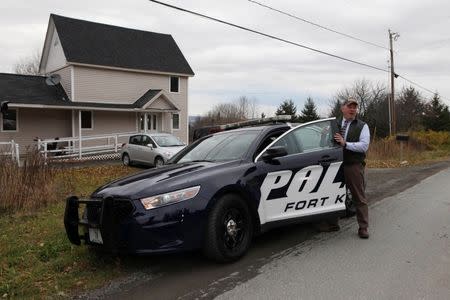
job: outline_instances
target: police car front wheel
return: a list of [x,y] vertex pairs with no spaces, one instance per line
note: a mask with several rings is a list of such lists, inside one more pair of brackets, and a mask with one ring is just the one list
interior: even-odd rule
[[246,253],[250,245],[253,234],[253,229],[252,222],[248,206],[244,202],[239,196],[231,194],[223,196],[219,199],[212,209],[209,215],[204,250],[205,254],[210,258],[219,262],[230,262],[238,259]]

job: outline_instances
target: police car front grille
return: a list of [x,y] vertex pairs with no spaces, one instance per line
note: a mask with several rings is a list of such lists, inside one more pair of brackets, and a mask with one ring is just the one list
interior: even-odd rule
[[[130,200],[124,199],[112,199],[112,209],[109,215],[103,217],[110,218],[115,222],[119,222],[131,215],[134,210],[134,207]],[[102,202],[98,202],[90,203],[86,205],[86,212],[87,220],[92,224],[98,224],[100,225],[102,213],[103,203],[104,199]]]

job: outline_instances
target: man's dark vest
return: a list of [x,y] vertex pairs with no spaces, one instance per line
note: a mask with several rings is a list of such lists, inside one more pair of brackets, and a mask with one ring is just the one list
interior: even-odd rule
[[[360,135],[363,128],[366,123],[358,119],[355,119],[350,123],[348,131],[346,141],[349,142],[359,142]],[[365,153],[357,152],[352,151],[345,148],[344,151],[344,164],[348,164],[361,163],[365,165],[365,161],[366,155]],[[342,119],[337,119],[339,131],[342,125]]]

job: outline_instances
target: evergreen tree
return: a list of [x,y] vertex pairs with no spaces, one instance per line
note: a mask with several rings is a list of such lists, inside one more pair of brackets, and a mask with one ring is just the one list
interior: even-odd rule
[[342,115],[341,108],[343,101],[341,102],[342,101],[338,98],[335,99],[330,102],[330,104],[331,110],[329,114],[329,117],[335,117],[337,118],[341,116]]
[[425,113],[425,103],[420,93],[412,86],[408,88],[403,88],[399,96],[396,100],[396,106],[395,110],[397,119],[396,123],[398,132],[413,130],[418,130],[423,129],[423,117]]
[[425,115],[423,119],[424,126],[426,130],[443,131],[450,131],[450,114],[448,106],[441,102],[439,95],[436,93],[431,101],[426,106],[426,110]]
[[317,108],[312,98],[308,97],[302,110],[299,117],[299,122],[304,123],[320,119],[320,117],[317,112]]
[[297,121],[297,114],[296,116],[297,110],[296,106],[294,103],[291,99],[287,99],[282,102],[275,113],[275,115],[291,115],[291,120],[292,122]]

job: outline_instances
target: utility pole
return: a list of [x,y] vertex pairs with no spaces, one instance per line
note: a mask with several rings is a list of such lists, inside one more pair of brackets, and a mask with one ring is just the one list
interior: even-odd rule
[[391,85],[391,94],[389,99],[390,131],[390,135],[395,134],[396,132],[396,123],[395,102],[395,95],[394,82],[394,78],[397,78],[398,76],[394,71],[394,65],[393,44],[393,40],[397,40],[400,35],[397,33],[393,32],[392,33],[390,29],[388,31],[389,35],[390,45],[390,57]]

